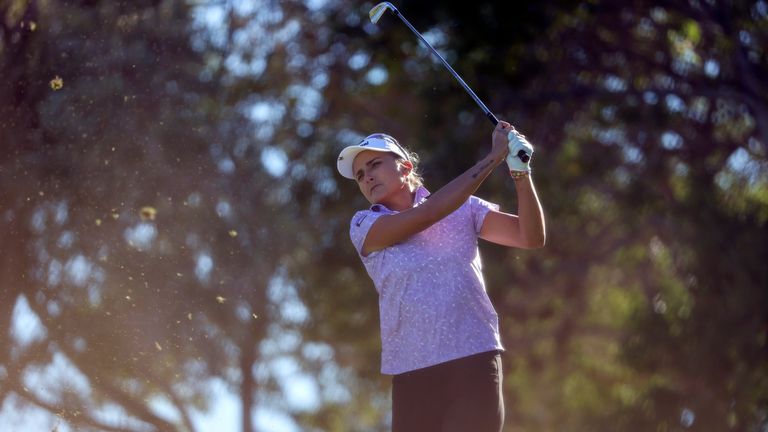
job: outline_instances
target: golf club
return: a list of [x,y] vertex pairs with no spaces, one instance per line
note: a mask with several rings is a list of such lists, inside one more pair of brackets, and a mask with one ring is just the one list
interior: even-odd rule
[[[481,108],[488,119],[492,122],[495,127],[498,123],[498,119],[486,106],[474,92],[450,65],[435,49],[407,20],[392,3],[386,2],[381,2],[372,8],[369,13],[370,20],[373,24],[377,23],[387,9],[391,10],[394,14],[400,18],[406,25],[431,51],[441,62]],[[528,154],[521,150],[517,155],[525,164],[530,158]]]

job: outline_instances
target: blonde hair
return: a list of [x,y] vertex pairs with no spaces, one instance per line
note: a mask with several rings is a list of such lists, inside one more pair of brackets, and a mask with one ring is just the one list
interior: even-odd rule
[[423,178],[418,170],[419,157],[416,153],[409,150],[401,146],[401,149],[405,151],[408,157],[407,160],[403,158],[398,155],[393,153],[395,156],[398,163],[406,161],[410,162],[412,164],[412,168],[409,173],[406,179],[407,182],[411,191],[415,190],[420,187],[424,184]]

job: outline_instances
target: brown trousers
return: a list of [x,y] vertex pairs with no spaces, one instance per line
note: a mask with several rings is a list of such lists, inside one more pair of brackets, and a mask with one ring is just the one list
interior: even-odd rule
[[504,421],[504,407],[501,389],[502,376],[501,357],[497,350],[458,359],[394,376],[392,383],[392,432],[501,432]]

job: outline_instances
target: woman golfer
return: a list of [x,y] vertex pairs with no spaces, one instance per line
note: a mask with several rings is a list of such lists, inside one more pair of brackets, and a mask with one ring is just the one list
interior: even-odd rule
[[[382,353],[382,373],[392,375],[393,432],[419,431],[501,432],[504,417],[500,352],[503,348],[500,342],[498,318],[485,289],[477,243],[477,237],[497,244],[521,248],[539,248],[545,244],[545,231],[543,213],[531,179],[529,165],[516,156],[522,149],[530,158],[532,146],[507,122],[499,122],[492,135],[492,144],[489,154],[468,170],[432,194],[423,186],[415,165],[415,156],[407,151],[393,138],[384,134],[372,134],[358,144],[346,147],[339,156],[337,166],[342,176],[356,180],[359,189],[372,206],[353,215],[350,228],[351,239],[379,294]],[[506,158],[518,197],[518,215],[499,212],[500,207],[472,195],[488,175]]]

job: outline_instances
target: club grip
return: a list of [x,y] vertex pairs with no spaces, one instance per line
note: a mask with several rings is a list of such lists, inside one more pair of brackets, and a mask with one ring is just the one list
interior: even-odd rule
[[517,155],[517,156],[523,163],[527,163],[530,159],[530,157],[524,150],[520,150]]
[[[524,150],[520,150],[517,155],[517,156],[523,163],[527,163],[530,159],[530,157]],[[498,123],[498,119],[495,116],[494,114],[489,111],[485,114],[493,124],[495,127]]]

